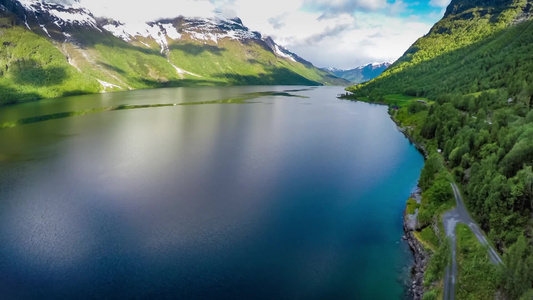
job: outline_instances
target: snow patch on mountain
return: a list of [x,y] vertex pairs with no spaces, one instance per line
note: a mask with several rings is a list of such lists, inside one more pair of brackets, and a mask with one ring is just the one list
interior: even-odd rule
[[118,38],[129,43],[133,42],[140,43],[149,48],[153,45],[152,40],[158,44],[162,54],[169,54],[169,45],[174,40],[194,40],[206,43],[211,42],[218,44],[221,40],[226,39],[241,41],[254,40],[261,43],[265,42],[277,57],[306,64],[307,62],[283,47],[277,44],[270,38],[263,38],[260,33],[249,30],[239,18],[225,18],[219,15],[213,18],[189,18],[181,16],[173,19],[163,19],[149,22],[139,21],[126,21],[106,19],[96,19],[88,9],[82,6],[78,0],[73,0],[65,4],[40,0],[18,0],[26,12],[22,14],[24,18],[26,27],[31,30],[38,27],[49,37],[59,32],[51,29],[57,27],[62,34],[68,39],[67,33],[71,32],[69,27],[80,27],[94,29],[101,32],[106,31]]
[[168,50],[168,44],[166,34],[163,28],[158,24],[152,24],[154,25],[150,25],[147,27],[147,31],[150,37],[152,38],[160,45],[161,49],[161,53],[163,53]]
[[[49,35],[47,30],[42,23],[45,22],[50,22],[56,25],[57,27],[62,28],[67,25],[88,26],[101,31],[95,18],[89,11],[81,6],[77,1],[70,5],[45,2],[38,0],[18,0],[18,1],[29,15],[30,17],[34,17],[41,28]],[[30,28],[26,14],[24,14],[26,27]]]
[[280,46],[273,41],[271,37],[265,37],[267,38],[263,38],[263,40],[276,56],[283,58],[285,58],[293,61],[302,63],[306,64],[310,63],[295,54],[291,52],[287,49],[281,46]]
[[237,20],[218,18],[216,19],[185,19],[183,26],[183,32],[187,34],[192,38],[198,40],[211,40],[217,43],[220,39],[228,38],[236,40],[259,39],[261,35],[256,32],[249,31],[247,27],[243,26],[240,20],[236,21]]
[[171,64],[176,70],[179,75],[181,75],[185,74],[201,78],[202,76],[186,71],[182,69],[171,63]]
[[104,89],[102,92],[102,93],[106,93],[108,87],[109,88],[117,88],[121,89],[123,88],[119,86],[102,80],[98,79],[96,79]]
[[18,2],[27,10],[32,11],[36,10],[32,7],[32,4],[36,4],[34,3],[38,1],[30,0],[18,0]]
[[128,33],[125,29],[123,25],[118,25],[108,24],[103,26],[103,28],[107,31],[111,33],[115,36],[127,42],[130,42],[131,40],[131,34]]
[[86,13],[82,10],[78,12],[61,11],[54,9],[50,9],[49,11],[51,15],[55,16],[58,19],[54,22],[59,28],[66,24],[88,25],[95,28],[98,28],[96,20],[90,14]]
[[48,37],[52,37],[51,36],[48,31],[46,27],[44,26],[46,25],[40,24],[39,23],[40,28],[46,33]]
[[[113,22],[113,23],[104,25],[103,28],[117,37],[127,42],[130,42],[134,40],[139,40],[135,37],[152,38],[161,46],[161,53],[168,51],[168,42],[167,37],[173,40],[181,39],[182,36],[172,24],[164,24],[160,22],[154,23],[129,23]],[[148,47],[150,46],[142,41],[139,41]]]
[[181,39],[182,36],[172,24],[162,24],[159,26],[163,27],[164,31],[165,31],[167,36],[174,40],[178,40]]
[[199,19],[181,18],[182,22],[177,28],[174,20],[162,20],[154,22],[140,23],[142,22],[132,23],[125,23],[118,21],[104,25],[103,28],[117,37],[127,42],[138,39],[135,37],[152,38],[162,47],[162,52],[168,50],[168,39],[175,40],[183,39],[185,36],[193,40],[202,41],[212,41],[216,43],[225,38],[236,40],[259,39],[262,37],[259,33],[250,31],[239,22],[234,20],[222,19]]
[[291,60],[296,62],[295,58],[291,55],[282,51],[279,45],[275,44],[274,45],[274,50],[275,54],[281,57],[287,58]]

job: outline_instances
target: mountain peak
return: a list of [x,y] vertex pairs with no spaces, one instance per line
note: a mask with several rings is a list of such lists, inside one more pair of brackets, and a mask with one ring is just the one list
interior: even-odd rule
[[20,18],[28,29],[33,29],[44,32],[49,38],[54,35],[53,31],[59,30],[61,32],[68,27],[89,27],[93,29],[101,30],[96,19],[91,12],[82,6],[78,0],[69,1],[53,2],[38,0],[0,0],[0,4]]
[[244,26],[244,25],[241,19],[237,17],[233,18],[229,19],[229,20],[241,25]]
[[445,18],[451,15],[455,15],[463,13],[471,9],[475,8],[495,10],[508,7],[513,4],[516,0],[452,0],[447,8],[444,16]]
[[348,80],[353,83],[360,83],[368,81],[373,79],[380,75],[384,71],[392,64],[388,62],[381,63],[373,62],[351,69],[326,68],[326,70],[341,78]]

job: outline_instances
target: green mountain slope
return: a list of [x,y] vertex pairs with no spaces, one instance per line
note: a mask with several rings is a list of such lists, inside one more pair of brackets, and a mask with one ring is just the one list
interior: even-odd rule
[[[384,93],[395,93],[399,92],[409,95],[430,97],[446,93],[455,93],[468,94],[502,87],[509,88],[519,79],[525,78],[533,69],[533,62],[527,59],[532,52],[531,23],[526,17],[531,13],[531,3],[524,0],[514,1],[511,5],[473,7],[465,10],[459,10],[453,14],[450,8],[444,18],[436,24],[426,36],[420,39],[407,50],[405,54],[377,79],[370,83],[361,85],[350,89],[359,94],[366,93],[377,88]],[[460,1],[453,1],[450,7],[457,6]]]
[[[457,285],[457,297],[467,299],[487,299],[487,294],[498,293],[508,299],[529,299],[533,285],[533,138],[533,1],[517,0],[490,1],[486,0],[469,1],[453,0],[447,10],[444,18],[435,25],[427,35],[421,38],[392,66],[379,77],[370,82],[349,88],[353,94],[351,98],[389,103],[401,107],[391,111],[392,116],[416,140],[425,146],[429,153],[429,159],[421,175],[420,184],[424,191],[419,217],[422,236],[432,230],[439,237],[439,216],[454,202],[441,195],[451,194],[445,178],[461,183],[466,205],[504,257],[505,265],[498,270],[485,265],[489,259],[476,259],[460,262],[460,271]],[[439,263],[432,260],[425,278],[429,299],[440,293],[439,283],[445,269],[434,267]],[[469,257],[467,248],[460,248],[458,256]],[[415,101],[422,97],[427,98],[426,102]]]
[[0,104],[3,104],[40,98],[44,98],[83,93],[92,93],[100,91],[100,85],[96,80],[78,71],[69,65],[63,54],[51,43],[46,39],[20,26],[13,26],[14,21],[13,17],[0,17]]
[[[123,24],[108,20],[96,19],[86,10],[39,2],[29,5],[23,5],[13,0],[0,0],[0,105],[67,95],[162,87],[202,85],[264,85],[271,84],[294,85],[348,85],[346,81],[316,67],[270,41],[261,38],[260,34],[251,32],[238,21],[187,20],[182,18],[144,25],[149,30],[164,28],[168,30],[148,34],[142,33],[122,39],[105,29],[115,30]],[[216,40],[206,40],[201,38],[203,34],[207,35],[214,29],[219,36],[227,32],[234,33],[234,29],[246,36],[237,38],[230,36]],[[84,23],[58,19],[49,10],[58,11],[74,19],[84,20]],[[171,38],[171,31],[180,37]]]

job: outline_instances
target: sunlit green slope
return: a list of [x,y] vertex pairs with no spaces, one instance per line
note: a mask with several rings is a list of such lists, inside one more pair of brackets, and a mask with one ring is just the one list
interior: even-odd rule
[[[95,19],[88,11],[50,4],[36,4],[28,8],[13,0],[0,0],[0,105],[68,95],[148,88],[205,85],[346,85],[347,81],[337,78],[330,73],[319,69],[309,63],[282,53],[276,53],[257,33],[249,33],[254,38],[246,39],[224,38],[216,41],[193,39],[192,34],[202,34],[201,29],[196,29],[191,21],[180,39],[172,39],[163,33],[146,37],[138,36],[124,40],[105,30],[105,25],[112,21]],[[47,13],[47,9],[60,9],[65,14],[76,15],[95,20],[93,24],[70,24]],[[185,30],[180,27],[184,21],[181,17],[174,20],[167,20],[165,26],[176,26],[174,30]],[[240,23],[232,21],[235,26],[246,33],[247,28]],[[222,30],[217,27],[230,26],[226,23],[214,26],[214,30]],[[156,39],[165,39],[164,44]]]
[[465,94],[500,88],[507,88],[514,92],[522,88],[523,80],[531,81],[533,72],[533,60],[530,59],[533,52],[533,26],[530,20],[531,10],[531,3],[524,0],[517,1],[496,1],[500,6],[472,6],[472,1],[462,6],[463,1],[453,1],[444,18],[435,25],[427,35],[421,38],[407,50],[404,55],[378,78],[368,83],[349,89],[358,94],[368,94],[375,89],[384,94],[397,93],[432,97],[446,93],[456,93]]

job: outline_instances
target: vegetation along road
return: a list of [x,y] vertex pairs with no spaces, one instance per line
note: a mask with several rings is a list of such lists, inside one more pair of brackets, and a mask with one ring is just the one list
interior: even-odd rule
[[453,300],[455,295],[455,287],[457,276],[456,247],[456,234],[455,230],[457,223],[461,223],[467,225],[475,235],[480,243],[486,247],[487,247],[490,260],[494,264],[502,264],[503,262],[499,255],[489,243],[483,233],[473,219],[472,219],[464,205],[462,197],[458,188],[455,183],[451,183],[456,201],[456,207],[450,211],[444,214],[443,219],[444,229],[447,237],[449,237],[451,241],[451,264],[447,266],[444,282],[444,300]]

